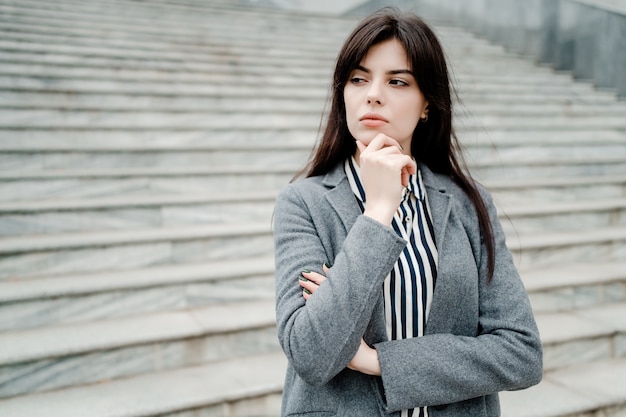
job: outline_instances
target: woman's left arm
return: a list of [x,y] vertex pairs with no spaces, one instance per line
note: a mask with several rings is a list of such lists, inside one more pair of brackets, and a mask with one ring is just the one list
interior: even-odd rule
[[495,252],[495,269],[492,281],[487,283],[487,254],[483,244],[474,270],[478,268],[478,310],[477,336],[463,336],[443,333],[426,335],[418,338],[383,342],[375,345],[380,363],[388,410],[392,411],[422,406],[446,404],[483,396],[506,390],[522,389],[538,383],[542,377],[542,349],[538,331],[526,292],[505,242],[505,236],[497,217],[491,197],[485,192],[483,198],[488,208],[494,234]]

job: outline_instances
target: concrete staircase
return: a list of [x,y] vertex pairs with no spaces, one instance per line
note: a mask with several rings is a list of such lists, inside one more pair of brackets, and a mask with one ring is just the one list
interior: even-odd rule
[[[113,416],[278,416],[285,362],[277,342],[274,325],[271,220],[274,196],[306,159],[317,135],[335,54],[356,20],[240,6],[224,0],[80,1],[0,0],[0,412],[0,416]],[[468,149],[471,169],[493,192],[503,212],[502,219],[533,302],[545,346],[546,380],[535,389],[502,395],[504,416],[626,416],[626,159],[626,105],[610,94],[514,56],[461,30],[443,25],[436,27],[451,56],[462,104],[457,107],[457,131]]]

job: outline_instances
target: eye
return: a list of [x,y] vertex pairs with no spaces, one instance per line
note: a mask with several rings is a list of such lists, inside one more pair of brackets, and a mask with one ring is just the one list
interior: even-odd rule
[[350,83],[355,84],[361,84],[365,82],[366,80],[363,78],[356,76],[355,76],[350,79]]
[[408,86],[409,84],[405,81],[401,79],[391,79],[390,82],[391,85],[404,86]]

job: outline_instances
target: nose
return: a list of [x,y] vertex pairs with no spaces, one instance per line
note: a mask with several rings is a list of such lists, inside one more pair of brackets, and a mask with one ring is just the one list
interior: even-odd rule
[[367,100],[368,104],[375,104],[382,105],[383,103],[383,97],[381,87],[378,82],[371,82],[369,88],[367,92]]

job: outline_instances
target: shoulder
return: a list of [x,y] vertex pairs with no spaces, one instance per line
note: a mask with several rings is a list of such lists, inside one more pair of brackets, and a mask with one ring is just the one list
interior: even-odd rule
[[[440,196],[445,196],[444,205],[440,205],[438,209],[443,209],[443,207],[449,207],[453,216],[461,222],[464,228],[469,235],[480,235],[481,231],[478,212],[476,204],[482,203],[489,217],[494,221],[497,217],[497,211],[490,193],[483,185],[471,179],[472,183],[478,194],[480,201],[474,201],[468,194],[451,176],[443,174],[435,173],[426,168],[423,173],[423,177],[429,200],[429,204],[433,205],[430,197],[437,196],[438,201],[441,201]],[[431,207],[431,209],[437,209],[437,207]]]
[[316,176],[314,177],[302,178],[288,184],[281,189],[277,197],[277,204],[281,204],[285,202],[293,202],[291,203],[299,202],[303,203],[311,199],[317,198],[325,193],[329,189],[323,183],[323,176]]
[[343,168],[343,164],[339,164],[326,174],[298,179],[283,187],[279,193],[277,198],[277,202],[298,200],[302,202],[311,201],[316,201],[326,193],[337,186],[342,182],[347,179]]
[[[424,166],[422,169],[425,187],[443,192],[453,197],[456,203],[464,206],[468,205],[473,206],[472,200],[468,194],[451,176],[431,171],[429,168]],[[485,186],[470,177],[469,180],[470,182],[478,192],[483,202],[487,207],[493,204],[492,196]]]

